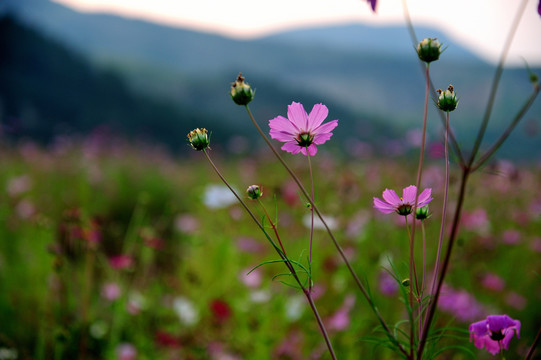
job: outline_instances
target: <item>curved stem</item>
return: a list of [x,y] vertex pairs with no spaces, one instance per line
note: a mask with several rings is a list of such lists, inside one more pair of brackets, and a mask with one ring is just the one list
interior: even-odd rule
[[534,88],[534,92],[532,94],[527,100],[523,106],[515,116],[513,120],[499,138],[481,157],[472,167],[472,172],[477,170],[479,168],[489,159],[490,159],[505,141],[523,117],[527,111],[531,106],[539,93],[540,88],[537,83]]
[[541,328],[540,328],[533,343],[532,344],[525,358],[525,360],[530,360],[532,357],[534,353],[537,346],[541,340]]
[[285,257],[287,257],[287,255],[284,247],[282,243],[276,226],[260,199],[259,198],[257,199],[258,203],[263,210],[275,234],[276,238]]
[[506,39],[494,77],[487,105],[480,129],[476,138],[468,164],[468,167],[472,167],[484,136],[491,114],[494,104],[496,94],[503,70],[505,61],[509,52],[512,42],[518,28],[518,26],[527,4],[527,0],[523,0],[512,23],[511,28]]
[[293,179],[304,196],[311,205],[320,220],[324,226],[339,254],[348,269],[356,284],[374,312],[387,335],[389,339],[404,355],[408,356],[407,352],[394,336],[393,334],[384,320],[367,290],[360,280],[347,258],[344,252],[318,208],[312,200],[303,185],[295,174],[285,162],[267,137],[263,132],[253,116],[247,104],[245,107],[252,122],[261,136],[267,144],[276,157]]
[[[253,213],[226,180],[211,159],[207,152],[203,149],[204,154],[211,165],[222,181],[226,185],[249,214],[254,221],[263,232],[267,238],[272,244],[290,271],[292,275],[307,298],[308,301],[314,315],[332,358],[335,360],[337,359],[326,329],[309,292],[302,284],[292,264],[282,251],[276,246],[262,225],[257,219]],[[276,232],[276,229],[272,221],[271,222]]]

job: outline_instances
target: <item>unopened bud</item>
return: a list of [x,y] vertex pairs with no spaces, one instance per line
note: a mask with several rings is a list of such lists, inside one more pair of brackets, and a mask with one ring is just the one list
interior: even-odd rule
[[237,80],[233,83],[232,83],[230,95],[234,102],[239,105],[246,105],[252,101],[254,97],[255,92],[251,89],[250,85],[244,82],[245,78],[239,73]]
[[262,196],[263,194],[262,190],[261,189],[258,185],[252,185],[248,187],[246,192],[247,192],[249,198],[253,200],[255,200]]
[[452,111],[456,109],[458,103],[458,99],[456,98],[456,94],[452,85],[451,84],[445,92],[440,89],[436,90],[439,94],[437,105],[440,110],[447,112]]
[[416,219],[422,221],[430,217],[429,210],[428,206],[426,206],[416,209]]
[[197,129],[190,131],[188,135],[187,134],[188,140],[191,145],[195,150],[200,151],[205,149],[209,147],[210,141],[210,136],[208,135],[208,131],[204,128],[197,128]]
[[406,278],[402,280],[401,284],[405,287],[409,287],[410,283],[410,279],[408,278]]
[[436,38],[426,38],[420,42],[417,46],[417,53],[419,58],[424,62],[429,63],[433,61],[438,60],[441,53],[442,53],[441,46],[442,46]]

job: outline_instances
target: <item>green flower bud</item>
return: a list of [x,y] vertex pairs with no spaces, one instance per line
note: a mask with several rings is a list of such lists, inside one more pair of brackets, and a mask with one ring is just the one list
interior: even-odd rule
[[255,200],[262,196],[264,194],[258,185],[252,185],[248,187],[246,193],[247,191],[248,196],[250,199]]
[[197,129],[190,131],[188,135],[187,134],[188,140],[191,145],[195,150],[200,151],[205,149],[209,147],[210,141],[210,136],[208,135],[208,131],[204,128],[199,129],[198,127]]
[[416,209],[416,219],[422,221],[430,217],[429,210],[428,206],[426,206]]
[[408,278],[406,278],[402,280],[401,284],[405,287],[409,287],[410,283],[410,279]]
[[237,80],[233,83],[232,83],[230,95],[234,102],[239,105],[246,105],[252,101],[254,97],[255,91],[251,89],[250,85],[244,82],[244,77],[239,73]]
[[429,63],[433,61],[438,60],[440,55],[442,52],[441,47],[442,45],[438,42],[437,38],[426,38],[420,42],[417,46],[417,53],[419,58],[424,62]]
[[450,84],[448,88],[445,92],[439,89],[437,91],[439,95],[437,105],[440,110],[448,112],[456,109],[458,102],[458,100],[454,91],[454,87]]

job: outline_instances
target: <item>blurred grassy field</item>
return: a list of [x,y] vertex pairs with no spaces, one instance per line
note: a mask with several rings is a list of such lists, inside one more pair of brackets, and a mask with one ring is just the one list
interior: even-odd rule
[[[21,359],[133,359],[174,359],[295,359],[326,358],[325,347],[309,309],[299,291],[271,278],[286,269],[279,264],[265,265],[248,277],[248,271],[262,262],[278,258],[239,204],[231,203],[220,187],[214,189],[222,200],[208,199],[209,186],[221,184],[202,156],[195,152],[190,159],[178,159],[156,148],[113,141],[65,139],[46,150],[29,143],[2,148],[0,158],[0,354]],[[468,342],[468,324],[490,314],[506,314],[522,322],[521,337],[512,341],[507,359],[525,355],[541,323],[541,198],[541,168],[537,165],[517,167],[501,162],[473,176],[465,205],[465,217],[447,280],[447,288],[465,292],[438,313],[438,326],[448,325],[461,329],[456,338],[443,339],[440,348],[461,344],[481,359],[493,358]],[[323,153],[313,159],[317,202],[324,213],[334,221],[336,235],[361,278],[366,278],[382,314],[391,325],[407,318],[398,292],[383,281],[389,258],[407,277],[408,241],[405,227],[395,215],[382,216],[372,209],[372,198],[387,188],[400,189],[415,182],[415,159],[373,160],[339,160]],[[316,230],[313,268],[319,311],[330,328],[331,338],[340,359],[393,359],[389,352],[362,339],[367,336],[379,336],[376,319],[358,291],[324,231]],[[222,172],[241,193],[251,184],[263,185],[264,202],[271,213],[277,208],[279,229],[289,257],[305,261],[309,231],[302,221],[309,212],[293,184],[273,158],[262,156],[238,157],[230,161],[210,152]],[[430,269],[434,258],[440,224],[443,177],[442,159],[431,159],[425,168],[424,185],[433,189],[432,217],[425,222]],[[306,157],[286,157],[308,186]],[[445,359],[471,359],[466,352],[450,349],[438,358]],[[454,168],[450,194],[452,215],[458,172]]]

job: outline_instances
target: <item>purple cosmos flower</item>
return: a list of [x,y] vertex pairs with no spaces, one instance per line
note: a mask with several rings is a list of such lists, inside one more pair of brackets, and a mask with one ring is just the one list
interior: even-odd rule
[[477,322],[471,324],[469,328],[471,342],[473,338],[474,345],[481,350],[483,347],[489,352],[494,355],[500,352],[502,347],[507,350],[515,331],[519,339],[521,322],[520,321],[511,319],[508,315],[490,315],[484,320]]
[[[382,193],[383,200],[373,197],[374,207],[383,213],[388,214],[393,212],[397,212],[400,215],[406,216],[410,214],[414,206],[417,190],[416,186],[412,185],[403,189],[402,197],[399,197],[394,190],[387,189]],[[431,189],[427,188],[419,195],[417,203],[417,209],[425,206],[434,199],[431,196]]]
[[310,114],[307,114],[302,104],[294,102],[288,106],[288,118],[279,116],[269,121],[270,135],[272,138],[285,143],[280,149],[294,154],[301,153],[306,155],[313,156],[317,153],[316,145],[321,145],[331,138],[333,129],[338,125],[338,120],[333,120],[327,123],[322,124],[328,114],[328,108],[322,104],[315,104]]

